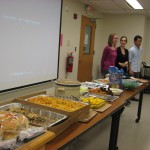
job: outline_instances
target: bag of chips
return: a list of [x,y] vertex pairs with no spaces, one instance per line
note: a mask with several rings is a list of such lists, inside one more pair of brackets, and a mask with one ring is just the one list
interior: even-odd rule
[[110,66],[109,69],[109,83],[111,88],[115,88],[122,89],[123,88],[122,83],[122,78],[124,73],[123,69],[120,69],[120,71],[117,67],[113,66]]

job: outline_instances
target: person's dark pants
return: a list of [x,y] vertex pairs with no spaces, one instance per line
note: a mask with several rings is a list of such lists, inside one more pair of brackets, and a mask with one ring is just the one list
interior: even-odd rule
[[134,76],[135,78],[139,78],[140,76],[140,72],[134,72]]
[[[134,72],[134,78],[139,78],[140,76],[140,72]],[[130,100],[135,101],[140,101],[136,98],[134,97]]]

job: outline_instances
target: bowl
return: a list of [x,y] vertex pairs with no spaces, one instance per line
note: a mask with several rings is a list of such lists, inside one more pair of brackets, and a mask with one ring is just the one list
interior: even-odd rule
[[130,79],[124,79],[122,80],[123,88],[126,89],[133,90],[134,89],[138,86],[138,82],[134,80]]
[[88,91],[88,87],[82,86],[80,86],[80,93],[81,95],[87,93]]
[[110,89],[114,95],[119,96],[123,91],[123,90],[116,88],[110,88]]

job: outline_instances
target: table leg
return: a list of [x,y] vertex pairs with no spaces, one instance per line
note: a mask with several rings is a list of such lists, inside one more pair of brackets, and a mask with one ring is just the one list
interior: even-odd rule
[[119,128],[120,116],[125,108],[126,107],[121,107],[119,110],[112,115],[111,131],[110,134],[109,146],[109,150],[118,150],[117,144],[118,134]]
[[139,97],[138,109],[137,114],[137,119],[135,121],[137,124],[139,122],[141,115],[142,106],[143,96],[144,91],[141,91]]

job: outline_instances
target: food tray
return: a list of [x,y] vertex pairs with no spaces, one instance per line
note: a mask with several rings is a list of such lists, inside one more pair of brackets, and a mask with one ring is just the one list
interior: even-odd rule
[[89,103],[92,110],[93,109],[97,109],[105,105],[106,104],[106,100],[93,96],[88,96],[90,97],[80,97],[80,99],[82,102]]
[[112,90],[113,95],[119,96],[120,95],[123,93],[123,90],[116,88],[110,88],[111,92]]
[[90,88],[97,88],[104,87],[108,88],[108,85],[98,82],[97,83],[95,79],[94,82],[84,82],[80,85],[82,86]]
[[[76,108],[76,105],[78,105],[79,109],[83,107],[88,104],[85,103],[76,101],[75,101],[71,99],[69,99],[58,97],[50,96],[46,95],[42,94],[44,95],[40,95],[28,98],[29,99],[25,99],[25,101],[30,102],[29,100],[33,98],[41,98],[39,97],[44,98],[41,100],[44,100],[48,98],[49,99],[49,98],[53,100],[53,101],[49,101],[49,100],[45,102],[43,102],[45,103],[41,102],[39,104],[42,103],[42,105],[46,105],[44,104],[50,102],[50,104],[53,103],[54,99],[56,99],[58,102],[54,104],[53,108],[59,109],[62,110],[72,112],[77,110],[75,109],[79,110]],[[67,107],[67,102],[73,103],[71,105],[71,106],[69,105],[71,108],[67,108],[69,109],[65,108]],[[61,106],[64,105],[64,107]],[[73,104],[75,106],[72,106]],[[72,109],[74,110],[69,110]],[[59,101],[60,99],[60,103]],[[37,104],[39,103],[35,103]],[[52,107],[51,105],[50,107]],[[82,104],[82,107],[81,106]]]
[[119,96],[117,96],[105,95],[99,94],[88,93],[82,97],[87,97],[91,96],[100,98],[105,100],[109,102],[112,102],[116,100]]
[[88,90],[89,93],[98,94],[106,95],[111,94],[106,91],[107,90],[102,90],[101,88],[92,88]]
[[103,79],[96,79],[98,80],[94,80],[94,82],[104,85],[108,85],[109,84],[109,80]]
[[74,111],[69,111],[71,112],[64,110],[63,110],[56,108],[44,105],[31,102],[27,101],[29,98],[33,98],[34,96],[34,98],[39,96],[48,97],[54,98],[58,98],[63,100],[63,98],[51,96],[44,94],[37,94],[39,93],[35,94],[31,96],[29,95],[21,97],[16,99],[17,101],[21,101],[21,103],[25,103],[25,104],[33,106],[47,110],[51,110],[51,111],[60,113],[66,115],[68,116],[66,117],[69,117],[78,113],[81,114],[77,117],[79,118],[83,116],[89,112],[90,106],[90,105],[85,103],[79,102],[69,99],[64,99],[68,101],[72,101],[76,104],[74,105],[75,107],[76,105],[77,104],[83,104],[85,105],[81,108]]
[[29,122],[31,125],[40,126],[50,127],[62,121],[67,118],[67,116],[63,114],[61,114],[54,112],[42,109],[41,109],[31,106],[20,103],[14,102],[15,103],[11,103],[4,105],[0,106],[0,111],[12,111],[18,113],[20,113],[26,116],[29,120]]

